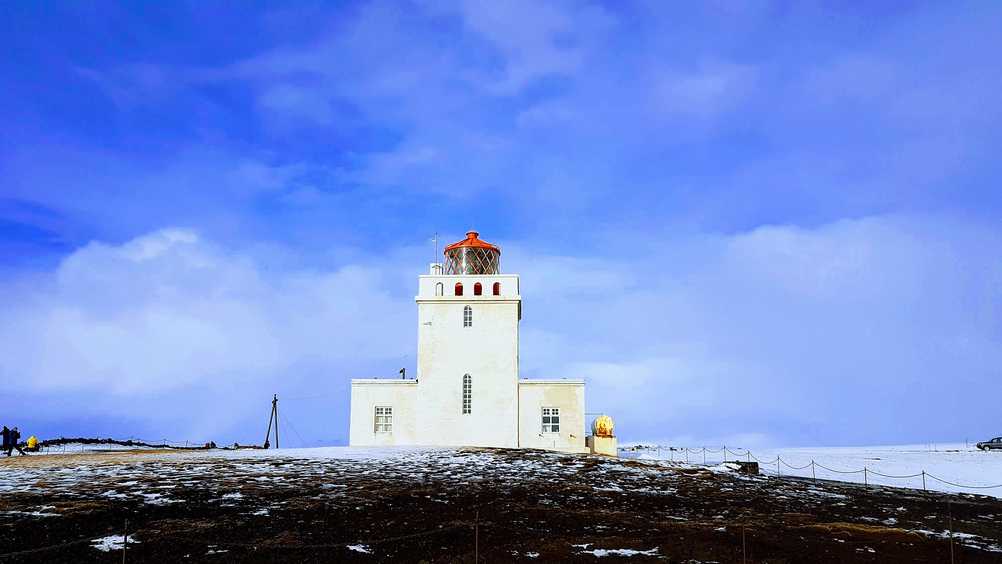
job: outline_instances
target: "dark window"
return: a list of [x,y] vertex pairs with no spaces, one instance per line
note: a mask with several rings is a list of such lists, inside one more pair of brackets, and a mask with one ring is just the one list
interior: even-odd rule
[[500,295],[500,282],[495,282],[493,285],[493,295],[498,296]]
[[455,295],[458,296],[462,296],[463,294],[463,286],[461,282],[457,282],[455,286]]
[[468,305],[464,307],[463,314],[463,327],[472,327],[472,307]]
[[478,296],[482,295],[482,286],[480,282],[476,282],[474,286],[474,296]]
[[559,433],[559,408],[555,407],[551,407],[547,408],[542,408],[542,433]]

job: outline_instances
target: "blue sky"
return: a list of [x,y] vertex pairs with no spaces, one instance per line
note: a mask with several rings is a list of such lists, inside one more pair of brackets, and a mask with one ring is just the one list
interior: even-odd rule
[[195,3],[13,4],[0,24],[0,120],[0,371],[7,399],[0,418],[42,435],[104,435],[259,441],[271,392],[281,394],[294,445],[343,442],[347,435],[347,382],[351,377],[387,375],[414,365],[416,277],[433,257],[432,233],[455,241],[471,226],[504,248],[503,268],[523,275],[522,373],[540,377],[586,377],[589,410],[611,412],[624,439],[788,445],[943,441],[1002,434],[996,400],[1002,393],[1002,201],[1000,178],[1002,8],[994,3],[896,3],[893,7],[757,2],[709,2],[687,7],[651,3],[412,2],[304,3],[252,8]]

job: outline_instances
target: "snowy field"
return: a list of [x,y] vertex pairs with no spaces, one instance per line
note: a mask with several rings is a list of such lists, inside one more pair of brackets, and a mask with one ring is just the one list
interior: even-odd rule
[[394,447],[390,448],[366,447],[310,447],[306,448],[258,449],[253,448],[229,450],[223,448],[202,450],[166,449],[155,449],[147,447],[123,446],[113,444],[89,445],[73,443],[41,450],[36,453],[31,453],[27,456],[44,456],[49,455],[128,452],[135,451],[155,456],[159,453],[170,455],[171,459],[188,456],[196,459],[205,457],[231,459],[235,460],[260,458],[291,457],[299,459],[324,459],[369,460],[398,456],[421,452],[433,452],[437,450],[450,450],[446,448],[416,447]]
[[[199,561],[473,561],[476,555],[488,561],[645,561],[732,562],[766,560],[794,562],[808,554],[813,562],[945,562],[954,550],[969,564],[998,562],[1002,549],[1002,500],[968,495],[953,496],[822,481],[818,483],[741,474],[735,465],[715,464],[708,452],[707,468],[694,463],[619,459],[526,450],[332,447],[328,448],[224,451],[78,450],[71,454],[18,457],[0,460],[0,546],[0,558],[51,563],[107,562],[109,554],[128,550],[130,562]],[[908,448],[888,447],[873,449],[785,449],[773,452],[793,464],[799,455],[829,463],[907,461]],[[34,538],[31,548],[21,549],[18,539]]]
[[[726,460],[758,460],[762,472],[769,475],[793,476],[879,485],[923,489],[923,472],[925,472],[925,489],[945,492],[982,494],[1002,498],[1002,452],[996,451],[983,452],[962,443],[956,444],[879,446],[863,447],[806,447],[752,450],[750,457],[744,449],[728,448]],[[672,450],[664,446],[623,452],[623,456],[647,460],[672,460],[700,464],[704,461],[702,448]],[[722,447],[706,449],[706,464],[717,464],[724,460]]]
[[[972,445],[956,444],[874,446],[862,447],[804,447],[751,450],[750,457],[747,450],[727,447],[726,460],[758,460],[762,474],[842,481],[863,484],[912,488],[954,493],[974,493],[1002,498],[1002,452],[982,452]],[[301,459],[374,460],[397,457],[403,454],[432,451],[436,449],[322,447],[318,448],[225,451],[221,450],[173,452],[171,457],[249,459],[285,456]],[[688,454],[683,448],[662,446],[622,452],[623,457],[644,460],[661,460],[704,465],[702,447],[690,448]],[[113,445],[68,445],[52,449],[48,454],[141,450],[131,447],[117,447]],[[723,447],[706,448],[705,465],[715,465],[725,460]]]

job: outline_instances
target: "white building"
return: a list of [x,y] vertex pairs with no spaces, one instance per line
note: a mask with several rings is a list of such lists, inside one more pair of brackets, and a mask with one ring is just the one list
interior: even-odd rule
[[584,381],[579,379],[528,380],[519,378],[519,324],[521,317],[521,300],[518,274],[500,274],[500,248],[480,239],[474,230],[462,241],[445,247],[445,264],[431,264],[430,274],[419,276],[417,374],[414,379],[352,379],[351,386],[350,445],[355,446],[398,445],[516,447],[585,452]]

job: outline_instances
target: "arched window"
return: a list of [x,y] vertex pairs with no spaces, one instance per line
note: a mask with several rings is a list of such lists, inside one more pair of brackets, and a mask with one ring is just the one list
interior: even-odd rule
[[462,394],[462,414],[472,414],[472,377],[468,374],[463,375]]
[[463,294],[463,286],[461,282],[457,282],[455,286],[455,295],[458,296],[462,296]]
[[480,282],[476,282],[474,286],[474,296],[478,296],[482,295],[482,285]]
[[472,327],[472,307],[468,305],[464,307],[463,314],[463,327]]
[[500,282],[495,282],[493,285],[493,295],[498,296],[500,295]]
[[435,289],[435,295],[438,296],[443,296],[444,294],[444,286],[442,282],[440,282],[436,284]]

